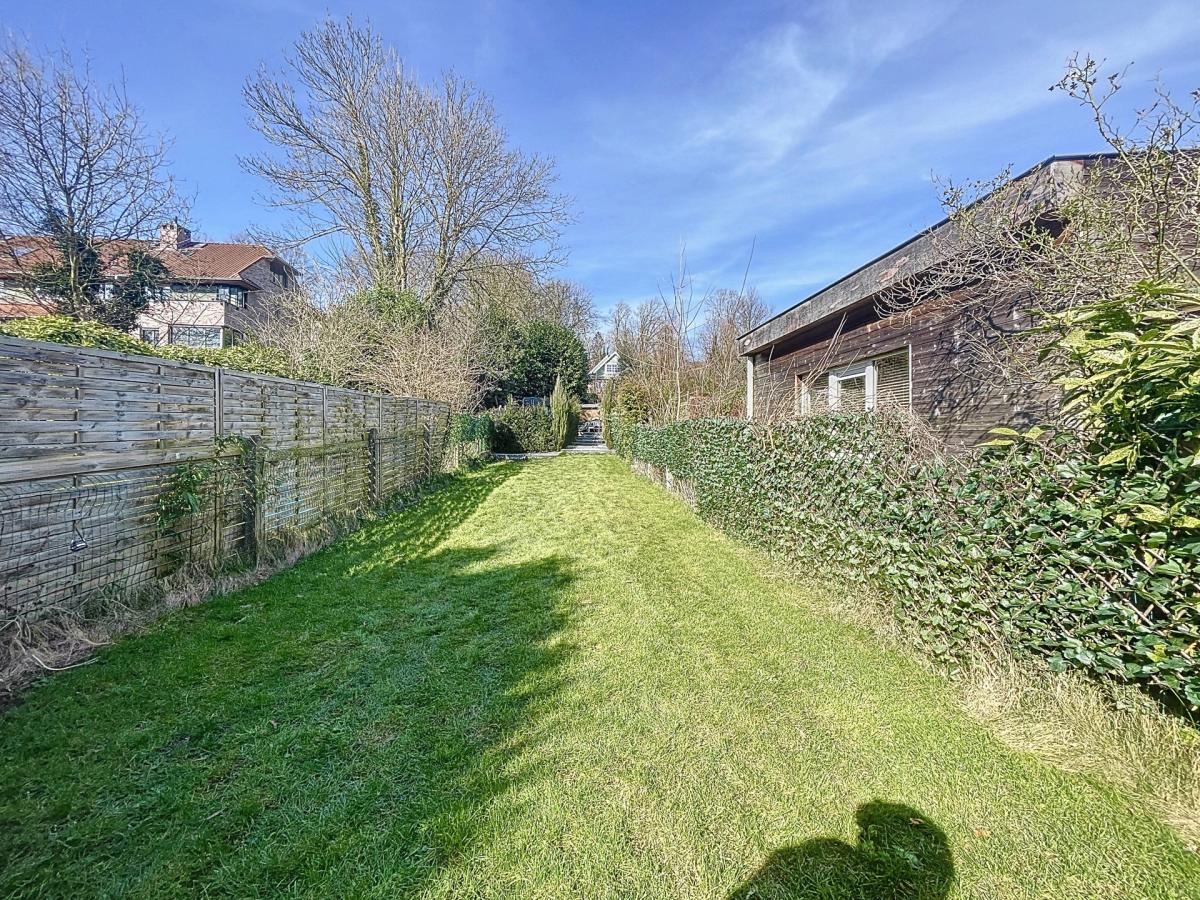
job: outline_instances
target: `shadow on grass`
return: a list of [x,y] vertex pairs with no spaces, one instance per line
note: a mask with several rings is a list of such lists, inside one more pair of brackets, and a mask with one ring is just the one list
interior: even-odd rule
[[408,895],[435,881],[447,867],[485,852],[484,841],[521,810],[513,789],[539,774],[532,749],[540,716],[561,686],[560,668],[571,647],[555,635],[566,625],[572,570],[565,558],[501,559],[495,546],[437,547],[510,473],[498,466],[464,479],[257,586],[167,621],[164,628],[114,647],[92,671],[80,670],[47,685],[5,719],[0,734],[0,895],[217,894]]
[[364,556],[386,544],[391,550],[390,559],[395,562],[398,553],[409,559],[415,558],[433,549],[485,502],[492,492],[519,471],[515,466],[502,464],[487,464],[466,474],[440,476],[415,503],[401,507],[393,514],[349,536],[343,542],[342,549],[352,555]]
[[776,851],[754,875],[730,895],[730,900],[805,900],[818,897],[827,900],[939,900],[947,895],[954,878],[953,859],[945,834],[912,807],[877,801],[861,805],[855,813],[859,831],[857,847],[835,839],[817,839]]

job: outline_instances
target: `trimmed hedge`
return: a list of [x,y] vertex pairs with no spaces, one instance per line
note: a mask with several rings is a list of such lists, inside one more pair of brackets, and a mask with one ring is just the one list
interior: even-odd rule
[[493,430],[493,451],[501,453],[526,453],[545,452],[558,450],[550,410],[544,406],[527,406],[512,403],[487,411]]
[[1070,667],[1147,687],[1196,711],[1200,704],[1200,479],[1194,474],[1178,494],[1151,473],[1118,470],[1072,434],[1036,429],[1023,436],[1010,431],[999,444],[964,460],[948,459],[927,448],[915,423],[877,414],[811,416],[772,427],[731,420],[700,420],[623,429],[614,442],[648,474],[664,479],[691,499],[701,516],[723,531],[782,556],[807,571],[869,586],[889,599],[897,620],[923,650],[940,659],[962,659],[982,645],[1000,644],[1017,653],[1045,657],[1057,671]]

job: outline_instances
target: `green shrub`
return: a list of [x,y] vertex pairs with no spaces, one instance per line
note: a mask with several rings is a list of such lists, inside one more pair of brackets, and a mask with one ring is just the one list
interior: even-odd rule
[[1078,668],[1166,693],[1194,710],[1200,706],[1200,524],[1200,483],[1194,476],[1164,519],[1151,522],[1168,501],[1163,485],[1151,477],[1116,474],[1075,434],[1035,430],[963,460],[948,460],[923,450],[912,426],[884,415],[815,415],[770,428],[733,420],[699,420],[661,426],[635,425],[629,444],[632,458],[687,482],[701,515],[722,530],[781,555],[806,570],[867,585],[890,599],[897,620],[921,648],[935,657],[958,659],[987,643],[998,643],[1017,653],[1045,657],[1054,669]]
[[447,438],[447,449],[456,467],[486,459],[491,453],[493,442],[493,429],[491,417],[484,413],[475,414],[461,413],[451,417]]
[[82,321],[60,314],[0,322],[0,333],[20,338],[154,356],[159,355],[155,347],[112,327],[93,321]]
[[1200,708],[1200,321],[1200,297],[1147,281],[1118,297],[1106,297],[1048,318],[1043,327],[1056,337],[1045,352],[1064,373],[1065,412],[1077,419],[1076,430],[997,430],[995,439],[967,460],[948,460],[920,449],[915,428],[879,415],[809,417],[771,429],[728,421],[688,422],[656,428],[639,426],[629,440],[629,456],[689,482],[700,512],[720,527],[811,567],[868,583],[891,597],[897,618],[925,649],[939,656],[960,657],[982,641],[997,641],[1016,651],[1045,657],[1054,669],[1071,667],[1147,687],[1195,711]]
[[544,406],[527,406],[512,403],[488,411],[494,431],[493,448],[498,453],[522,453],[545,452],[559,449],[556,443],[550,410]]
[[528,397],[547,398],[560,378],[567,395],[580,397],[585,393],[588,368],[586,349],[572,330],[561,325],[540,320],[520,324],[501,315],[501,320],[491,324],[493,330],[488,341],[495,349],[499,379],[494,388],[484,398],[487,405]]
[[644,390],[631,380],[622,379],[615,382],[609,381],[605,386],[601,401],[600,413],[604,437],[607,446],[626,456],[629,456],[633,434],[633,425],[647,421],[649,406]]
[[555,380],[554,388],[550,397],[550,409],[554,441],[557,449],[561,449],[573,440],[577,433],[581,412],[578,400],[568,395],[560,377]]
[[198,348],[175,344],[156,346],[142,341],[112,327],[92,321],[82,321],[66,316],[53,315],[0,322],[0,333],[22,338],[129,353],[289,378],[304,378],[307,374],[292,365],[280,351],[253,344],[247,344],[221,348]]
[[313,380],[307,372],[295,366],[279,351],[253,344],[244,344],[221,348],[198,348],[173,344],[154,348],[155,355],[174,360],[290,378]]

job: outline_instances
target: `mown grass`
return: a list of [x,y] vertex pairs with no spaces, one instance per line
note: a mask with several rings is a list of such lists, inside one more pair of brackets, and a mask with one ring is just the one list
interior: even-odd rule
[[1165,826],[1102,782],[1064,773],[1004,747],[956,706],[952,689],[913,662],[809,603],[803,588],[768,578],[756,558],[712,532],[675,501],[611,457],[566,456],[546,461],[488,466],[394,517],[374,524],[259,585],[170,617],[103,652],[98,663],[50,678],[0,721],[0,896],[264,895],[482,897],[1179,897],[1200,895],[1200,863]]

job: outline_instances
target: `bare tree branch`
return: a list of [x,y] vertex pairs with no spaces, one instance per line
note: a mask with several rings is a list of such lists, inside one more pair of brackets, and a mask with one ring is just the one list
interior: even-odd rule
[[488,97],[452,73],[431,87],[414,80],[391,48],[385,47],[376,33],[349,20],[329,20],[297,39],[282,76],[263,71],[247,82],[243,93],[255,128],[272,147],[272,152],[244,158],[244,166],[272,184],[274,204],[293,210],[302,225],[301,238],[333,234],[341,236],[343,263],[378,287],[416,294],[434,317],[465,286],[492,268],[517,264],[537,274],[561,259],[556,240],[568,216],[567,199],[553,192],[554,166],[549,160],[512,150]]
[[81,253],[88,247],[103,254],[105,245],[116,241],[152,238],[159,223],[186,216],[187,208],[167,170],[169,142],[147,131],[139,112],[126,96],[123,84],[104,88],[95,84],[86,65],[76,66],[65,52],[56,58],[38,58],[12,41],[0,50],[0,248],[6,268],[20,272],[35,262],[45,263],[45,253],[33,253],[20,239],[30,235],[51,237],[74,289],[80,290]]

